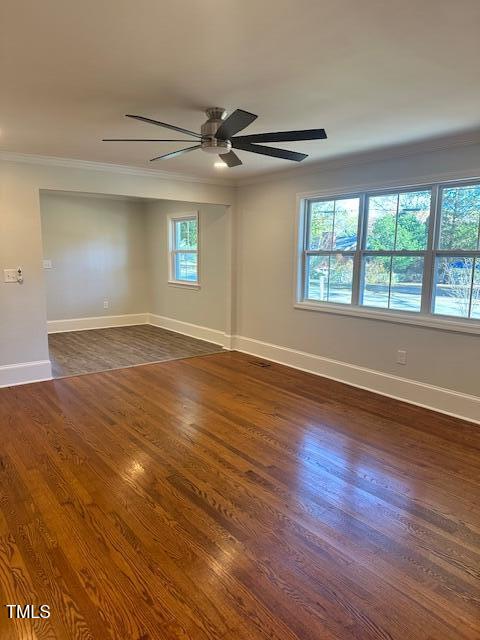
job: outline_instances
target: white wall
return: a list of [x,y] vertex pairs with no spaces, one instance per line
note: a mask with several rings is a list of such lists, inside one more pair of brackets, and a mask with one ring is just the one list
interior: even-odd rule
[[[147,228],[150,283],[150,312],[159,315],[217,330],[226,331],[226,294],[227,208],[223,206],[177,201],[163,201],[147,203]],[[199,262],[200,288],[192,288],[169,284],[168,251],[168,214],[188,213],[197,210],[199,218]]]
[[[52,261],[52,268],[45,270],[47,301],[47,319],[52,320],[144,313],[149,310],[149,274],[147,270],[146,241],[146,218],[143,202],[124,198],[114,198],[57,192],[41,192],[40,199],[44,258]],[[108,308],[104,309],[104,300],[108,301]]]
[[[265,181],[243,186],[239,189],[237,206],[239,211],[237,271],[238,275],[237,306],[237,331],[239,335],[425,383],[480,396],[478,365],[480,357],[480,336],[310,311],[294,309],[295,220],[297,215],[297,194],[319,190],[360,189],[364,187],[405,185],[445,178],[480,176],[480,145],[468,145],[450,149],[376,162],[325,168],[314,173],[280,175]],[[405,367],[395,363],[396,352],[399,348],[408,350],[408,363]]]

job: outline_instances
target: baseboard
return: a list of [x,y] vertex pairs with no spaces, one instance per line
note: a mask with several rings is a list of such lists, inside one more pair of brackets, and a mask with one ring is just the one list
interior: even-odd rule
[[480,424],[480,397],[470,395],[385,373],[276,345],[241,336],[234,336],[232,347],[236,350],[311,373],[322,376],[363,389],[462,419]]
[[149,319],[149,313],[140,313],[138,314],[130,314],[107,316],[103,316],[79,318],[56,320],[48,321],[47,325],[49,334],[54,333],[115,327],[124,326],[129,326],[143,324],[147,324]]
[[48,380],[52,379],[51,364],[49,360],[37,361],[0,366],[0,387],[6,387]]
[[177,320],[173,318],[153,314],[149,314],[149,324],[178,333],[182,334],[219,345],[226,349],[231,349],[231,336],[227,335],[223,331],[202,326]]
[[[190,323],[159,315],[146,313],[128,315],[49,321],[49,333],[141,324],[148,324],[219,345],[226,349],[232,349],[321,376],[356,387],[465,420],[480,424],[480,397],[471,395],[343,362],[242,336],[230,336],[219,330]],[[0,366],[0,387],[51,379],[51,367],[49,361],[40,361]]]

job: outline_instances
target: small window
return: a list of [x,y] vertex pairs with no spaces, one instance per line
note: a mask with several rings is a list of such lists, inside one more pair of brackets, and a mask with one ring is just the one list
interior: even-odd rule
[[170,268],[169,282],[194,285],[198,283],[198,216],[196,213],[170,218],[170,248],[169,252]]

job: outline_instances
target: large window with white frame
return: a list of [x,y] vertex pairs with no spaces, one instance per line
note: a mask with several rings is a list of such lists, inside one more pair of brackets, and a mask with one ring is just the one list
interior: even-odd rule
[[199,281],[198,265],[199,261],[199,255],[198,242],[199,238],[198,215],[196,212],[182,215],[172,216],[169,219],[169,282],[177,284],[198,285]]
[[406,317],[425,317],[463,320],[470,323],[480,319],[480,182],[470,181],[359,193],[334,197],[309,198],[302,201],[300,272],[297,302],[324,309],[351,307],[360,312],[377,311],[386,315],[400,314]]

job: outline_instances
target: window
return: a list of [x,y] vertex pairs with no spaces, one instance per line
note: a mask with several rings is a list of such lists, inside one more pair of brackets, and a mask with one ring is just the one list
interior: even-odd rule
[[480,319],[480,183],[456,183],[406,189],[370,192],[332,198],[313,198],[302,201],[301,244],[299,290],[296,302],[325,309],[334,306],[337,311],[350,306],[365,313],[377,311],[386,315],[393,314],[409,317],[421,316],[473,320]]
[[335,200],[315,201],[310,201],[308,208],[308,221],[306,235],[306,283],[305,298],[311,300],[333,302],[344,304],[352,304],[353,268],[354,255],[356,250],[360,202],[360,198],[340,198]]
[[170,269],[169,282],[180,284],[198,285],[198,213],[172,217],[169,220],[170,229],[169,232],[169,271]]
[[480,319],[480,184],[460,187],[443,187],[440,191],[440,222],[435,254],[435,280],[433,300],[433,313],[467,318]]
[[365,248],[362,252],[359,304],[367,306],[416,312],[421,311],[424,267],[427,247],[431,201],[431,190],[422,190],[367,196],[366,205],[366,219]]

